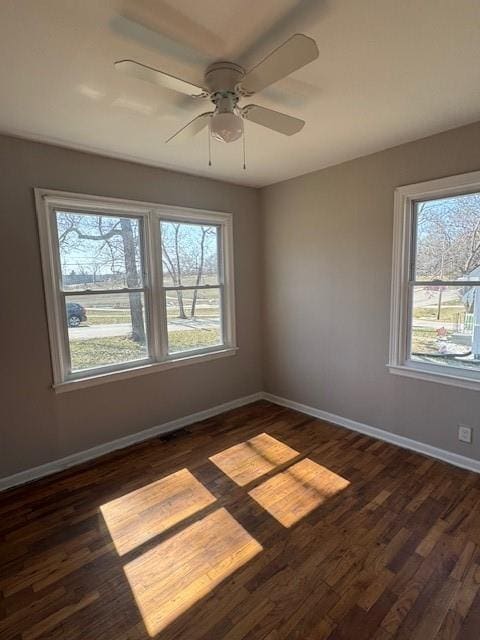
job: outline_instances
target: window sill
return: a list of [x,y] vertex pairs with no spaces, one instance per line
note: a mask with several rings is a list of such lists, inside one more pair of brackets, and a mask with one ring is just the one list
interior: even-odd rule
[[133,378],[151,373],[155,373],[173,368],[205,362],[221,358],[235,355],[238,350],[238,347],[229,347],[220,350],[188,356],[180,357],[166,361],[152,363],[118,371],[101,373],[83,378],[78,378],[52,385],[56,393],[69,392],[78,389],[96,386],[106,383]]
[[480,377],[474,377],[462,375],[455,375],[438,371],[437,369],[420,367],[406,364],[402,365],[398,365],[388,364],[387,367],[392,374],[429,381],[472,390],[480,390]]

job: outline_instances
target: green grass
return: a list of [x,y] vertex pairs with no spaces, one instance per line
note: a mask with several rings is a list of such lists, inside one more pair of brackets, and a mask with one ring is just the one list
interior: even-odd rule
[[470,349],[466,344],[462,344],[455,340],[455,334],[451,331],[447,331],[445,338],[445,340],[440,341],[435,329],[419,327],[414,327],[412,334],[412,353],[429,354],[437,354],[439,351],[439,345],[443,343],[449,348],[449,353],[456,353],[460,355]]
[[438,349],[438,337],[435,329],[421,328],[415,327],[412,333],[412,352],[427,353],[437,353]]
[[[116,337],[108,337],[83,340],[71,340],[70,347],[73,371],[137,360],[147,357],[146,348],[125,335]],[[196,348],[202,348],[215,345],[219,343],[218,331],[214,329],[202,329],[198,330],[178,331],[170,332],[169,336],[170,352],[180,352]]]
[[[108,310],[89,308],[87,310],[87,325],[102,325],[106,324],[110,325],[117,324],[126,324],[131,322],[131,316],[128,309],[116,309]],[[216,307],[197,307],[195,319],[218,317],[219,311]],[[174,309],[167,309],[167,316],[169,320],[178,318],[178,310]]]
[[[207,317],[218,317],[219,313],[219,309],[215,307],[197,307],[194,318],[197,319]],[[171,309],[167,308],[167,317],[170,319],[178,319],[178,309]],[[189,309],[187,306],[186,311],[188,318]]]
[[169,350],[172,352],[183,351],[196,348],[203,348],[219,344],[219,332],[215,329],[198,329],[200,330],[178,331],[169,332]]
[[128,310],[121,309],[108,311],[92,309],[91,308],[87,310],[87,325],[122,324],[131,322],[131,316]]
[[84,340],[72,340],[70,343],[70,348],[73,370],[78,370],[136,360],[146,357],[145,347],[135,342],[127,337],[120,336],[118,337],[109,337]]
[[[458,318],[465,314],[465,306],[461,304],[459,305],[441,305],[440,321],[456,323]],[[417,319],[432,320],[436,320],[438,311],[437,306],[429,306],[427,307],[418,307],[413,309],[413,317]]]

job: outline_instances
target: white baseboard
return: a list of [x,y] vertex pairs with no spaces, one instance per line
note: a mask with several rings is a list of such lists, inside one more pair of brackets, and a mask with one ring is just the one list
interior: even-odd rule
[[68,456],[0,479],[0,491],[32,481],[96,458],[139,442],[180,429],[193,423],[207,419],[232,409],[240,407],[262,399],[267,400],[275,404],[296,410],[311,416],[384,441],[443,461],[464,469],[480,473],[480,461],[439,448],[340,416],[265,392],[260,392],[236,399],[213,407],[115,440]]
[[263,392],[248,395],[181,418],[159,425],[150,428],[68,456],[0,479],[0,491],[38,479],[79,464],[86,461],[94,459],[116,450],[122,449],[136,443],[147,440],[160,435],[180,429],[196,422],[204,420],[222,413],[251,403],[263,399]]
[[284,398],[268,393],[263,393],[263,399],[282,406],[293,409],[311,416],[384,441],[443,461],[464,469],[480,473],[480,461],[426,444],[421,442],[374,427],[318,409]]

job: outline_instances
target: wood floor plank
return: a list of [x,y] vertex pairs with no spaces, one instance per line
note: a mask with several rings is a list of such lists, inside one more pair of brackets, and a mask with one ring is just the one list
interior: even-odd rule
[[22,634],[22,640],[35,640],[45,635],[49,631],[71,616],[78,611],[88,606],[100,597],[98,592],[93,592],[88,594],[76,603],[63,607],[38,623],[30,627],[27,631]]
[[480,625],[480,479],[477,475],[263,401],[209,419],[172,434],[141,443],[70,470],[0,494],[0,640],[196,640],[478,640]]

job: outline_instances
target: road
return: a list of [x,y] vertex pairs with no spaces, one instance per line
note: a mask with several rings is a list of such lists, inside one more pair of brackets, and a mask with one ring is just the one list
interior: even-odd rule
[[[75,328],[69,328],[68,332],[70,340],[76,341],[110,337],[127,336],[131,333],[132,328],[130,323],[118,323],[116,324],[91,325],[82,326]],[[168,322],[168,329],[171,331],[186,331],[194,329],[220,329],[220,321],[215,319],[206,319],[184,320],[176,319]]]
[[443,327],[448,330],[456,331],[458,327],[457,323],[449,322],[445,322],[438,320],[414,319],[413,324],[414,327],[436,329]]

